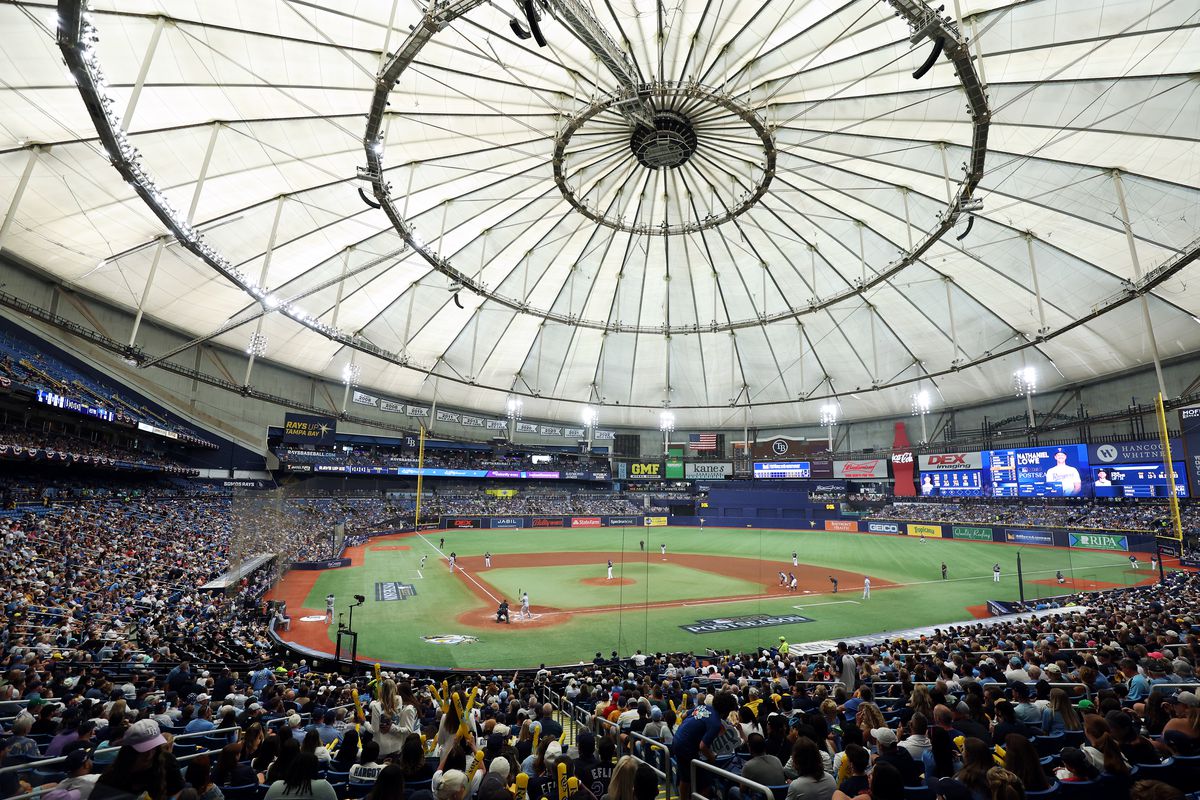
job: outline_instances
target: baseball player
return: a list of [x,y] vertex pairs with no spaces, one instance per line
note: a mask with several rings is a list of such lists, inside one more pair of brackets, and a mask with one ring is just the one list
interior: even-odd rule
[[787,580],[786,575],[784,571],[779,571],[778,575],[779,579],[779,585],[782,587],[786,585]]
[[613,580],[613,562],[610,558],[607,562],[607,580]]
[[451,573],[453,573],[455,569],[456,565],[456,552],[452,551],[449,556],[448,560]]
[[488,552],[485,552],[484,560],[485,562],[485,568],[491,568],[492,564],[492,556],[489,550]]
[[1137,560],[1136,555],[1132,554],[1128,557],[1131,564],[1131,569],[1137,569]]
[[529,596],[527,592],[522,592],[521,599],[521,619],[531,619],[532,616],[530,611]]
[[444,546],[445,542],[444,536],[439,539],[439,550],[444,550]]
[[947,564],[943,561],[940,566],[942,580],[946,580],[947,578],[948,569]]
[[331,624],[334,616],[335,602],[335,595],[331,593],[326,596],[326,623]]
[[870,598],[870,590],[871,586],[869,577],[865,576],[864,577],[863,594],[862,599],[867,600]]
[[793,573],[789,573],[789,592],[797,592],[798,581],[796,577]]
[[839,581],[835,576],[830,575],[829,580],[832,585],[832,593],[837,593]]
[[792,567],[798,567],[798,553],[794,550],[791,555],[792,563]]
[[662,560],[666,560],[666,551],[667,547],[665,543],[660,544],[660,549]]
[[1153,571],[1157,570],[1158,566],[1157,554],[1152,554],[1150,562],[1150,569]]
[[1001,582],[1001,568],[998,562],[993,565],[993,582]]
[[423,569],[425,567],[427,559],[427,555],[422,555],[420,561],[419,565],[419,569]]
[[645,544],[644,540],[639,540],[639,550],[644,552],[645,548]]
[[1065,584],[1065,577],[1062,571],[1058,570],[1056,573],[1056,579],[1058,584],[1061,585]]

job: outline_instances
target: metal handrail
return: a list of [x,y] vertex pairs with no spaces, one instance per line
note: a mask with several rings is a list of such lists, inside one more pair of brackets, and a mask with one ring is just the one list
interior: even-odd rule
[[670,747],[664,743],[654,740],[640,733],[630,731],[627,735],[636,740],[640,740],[648,745],[651,751],[660,750],[665,753],[663,770],[659,770],[655,765],[645,761],[645,759],[639,759],[656,771],[664,780],[666,789],[665,800],[671,800],[671,787],[672,783],[671,774],[672,768]]
[[708,763],[699,758],[691,760],[691,771],[692,797],[701,800],[711,800],[698,791],[697,769],[701,769],[712,773],[727,781],[731,781],[763,795],[766,800],[774,800],[773,791],[767,786],[734,774],[729,771]]
[[[58,756],[50,758],[26,762],[22,764],[13,765],[0,768],[0,773],[19,772],[65,763],[67,756]],[[181,734],[172,738],[173,743],[186,739],[218,735],[242,730],[235,726],[226,728],[214,729],[206,731]],[[115,745],[94,750],[93,755],[119,751],[123,745]]]

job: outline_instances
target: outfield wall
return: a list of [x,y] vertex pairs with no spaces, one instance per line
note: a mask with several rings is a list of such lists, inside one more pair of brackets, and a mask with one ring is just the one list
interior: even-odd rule
[[[806,528],[797,526],[797,530],[814,530],[899,535],[944,539],[954,539],[1025,545],[1137,553],[1156,553],[1155,536],[1120,531],[1062,528],[1046,526],[1025,526],[977,525],[889,519],[864,520],[837,518],[811,520]],[[705,524],[716,527],[779,528],[778,521],[756,517],[732,518],[721,517],[714,519],[704,518]],[[670,517],[670,525],[699,526],[701,517]]]

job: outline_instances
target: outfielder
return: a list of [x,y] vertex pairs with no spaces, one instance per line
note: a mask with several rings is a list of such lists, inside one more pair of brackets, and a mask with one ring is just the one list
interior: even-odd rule
[[613,580],[613,562],[610,558],[607,562],[607,580]]

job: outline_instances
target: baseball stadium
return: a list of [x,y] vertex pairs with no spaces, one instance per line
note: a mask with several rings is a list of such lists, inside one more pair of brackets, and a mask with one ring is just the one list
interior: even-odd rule
[[0,800],[1200,800],[1200,288],[1200,101],[1200,8],[1178,0],[804,0],[800,2],[572,0],[0,0]]

